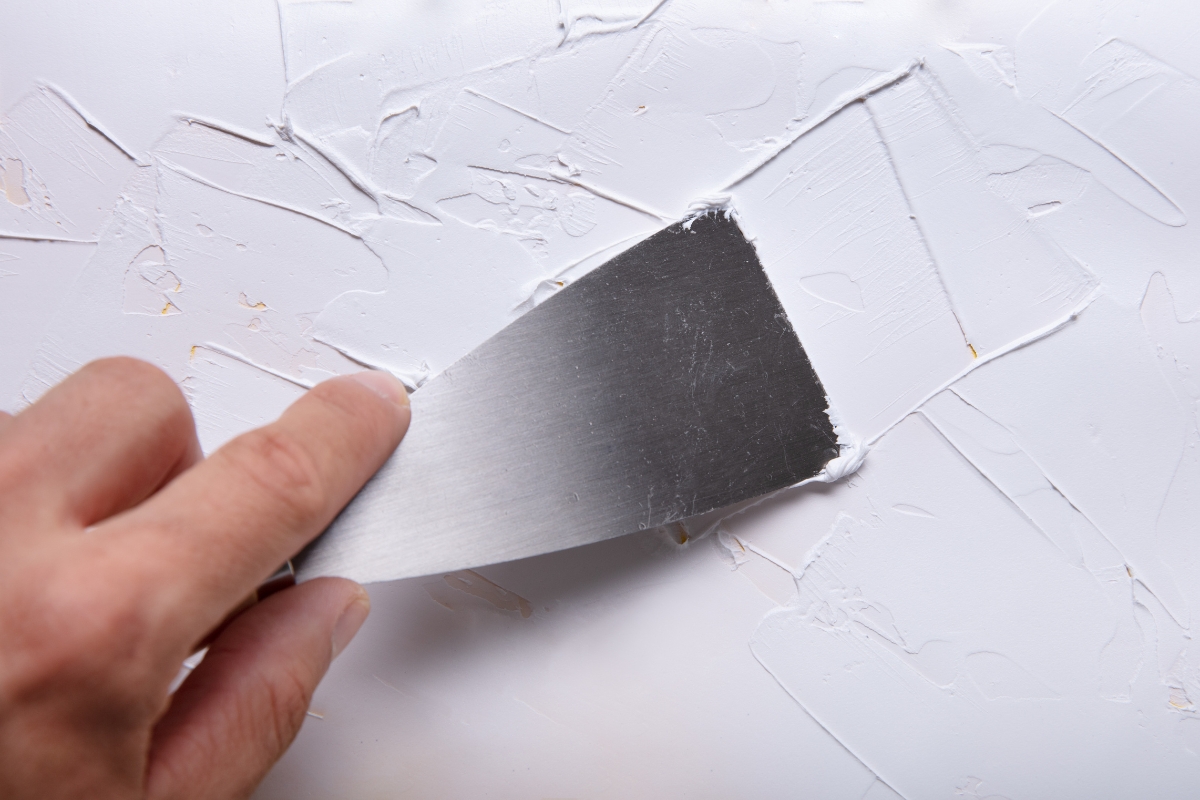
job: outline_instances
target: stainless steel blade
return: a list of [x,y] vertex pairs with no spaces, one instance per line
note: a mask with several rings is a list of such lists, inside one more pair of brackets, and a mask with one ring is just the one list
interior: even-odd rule
[[611,260],[533,309],[412,394],[412,427],[394,455],[296,564],[300,579],[332,574],[372,582],[460,569],[535,555],[667,524],[783,488],[816,475],[838,453],[825,393],[758,260],[734,220],[715,212],[669,227]]

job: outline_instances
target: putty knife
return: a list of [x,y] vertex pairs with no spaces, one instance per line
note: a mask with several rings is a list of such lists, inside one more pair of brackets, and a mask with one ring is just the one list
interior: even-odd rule
[[295,562],[300,580],[330,574],[370,582],[444,572],[521,558],[665,525],[778,490],[817,475],[839,452],[824,391],[755,253],[732,217],[713,212],[668,227],[617,256],[538,305],[412,394],[412,424],[398,450],[322,535]]

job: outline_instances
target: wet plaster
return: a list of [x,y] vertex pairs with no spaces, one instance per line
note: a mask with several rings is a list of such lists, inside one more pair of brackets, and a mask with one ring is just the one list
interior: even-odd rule
[[1195,10],[1182,3],[1134,4],[1098,0],[887,7],[865,2],[474,2],[408,7],[377,0],[314,3],[283,0],[150,13],[103,3],[70,12],[57,2],[12,11],[8,28],[21,33],[0,54],[0,409],[17,410],[88,359],[125,352],[157,363],[185,387],[206,451],[275,415],[319,380],[367,366],[389,370],[415,389],[522,314],[622,250],[701,207],[726,209],[748,234],[827,392],[843,439],[857,447],[834,483],[809,485],[685,525],[503,565],[373,586],[374,616],[318,694],[304,732],[256,797],[411,796],[980,797],[1189,796],[1200,761],[1200,659],[1191,646],[1200,562],[1194,534],[1200,474],[1200,282],[1193,219],[1200,198]]

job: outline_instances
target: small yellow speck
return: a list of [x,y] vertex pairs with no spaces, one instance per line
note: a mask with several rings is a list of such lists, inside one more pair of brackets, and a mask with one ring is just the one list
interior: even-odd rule
[[968,342],[968,347],[974,359],[978,359],[978,354],[975,348]]
[[252,310],[259,310],[261,311],[268,310],[268,307],[264,301],[251,302],[251,301],[244,292],[239,295],[239,305],[244,308]]

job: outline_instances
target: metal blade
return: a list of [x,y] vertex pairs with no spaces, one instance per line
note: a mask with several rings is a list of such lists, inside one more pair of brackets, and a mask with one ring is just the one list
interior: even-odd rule
[[664,525],[783,488],[816,475],[839,452],[824,391],[749,242],[729,216],[710,214],[671,226],[627,250],[527,313],[412,394],[412,426],[396,453],[296,563],[300,579],[332,574],[370,582],[449,571],[530,556]]

